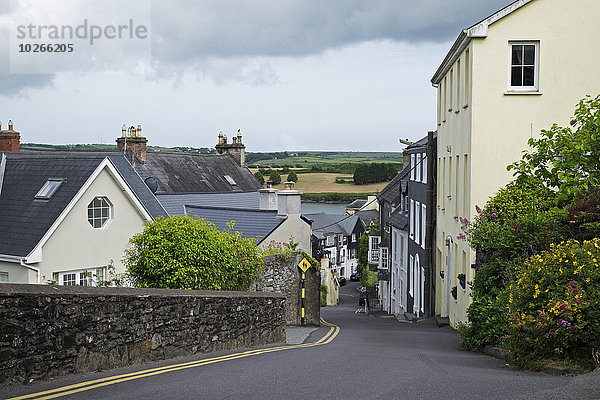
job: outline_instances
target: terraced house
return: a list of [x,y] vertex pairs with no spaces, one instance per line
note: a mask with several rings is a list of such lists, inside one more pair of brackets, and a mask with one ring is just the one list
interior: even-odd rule
[[463,273],[467,282],[474,278],[475,257],[466,241],[457,239],[461,231],[461,218],[473,219],[476,205],[483,205],[490,196],[512,179],[511,173],[506,170],[507,165],[520,158],[529,138],[538,136],[541,129],[547,129],[554,123],[566,126],[578,101],[586,95],[600,94],[600,75],[597,70],[600,60],[600,25],[596,22],[600,11],[600,2],[596,0],[581,0],[571,3],[560,0],[519,0],[461,31],[430,81],[437,90],[437,127],[438,131],[436,229],[436,312],[449,318],[453,327],[467,320],[466,312],[469,304],[469,285],[462,289],[458,277]]

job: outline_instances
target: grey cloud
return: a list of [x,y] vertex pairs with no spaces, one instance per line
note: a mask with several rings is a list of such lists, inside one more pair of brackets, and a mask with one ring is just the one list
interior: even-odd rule
[[54,76],[52,75],[36,75],[30,74],[26,75],[18,74],[10,74],[9,41],[9,35],[7,29],[0,29],[0,96],[12,97],[21,94],[24,89],[29,88],[40,88],[52,85]]
[[326,49],[369,40],[390,40],[416,42],[436,42],[453,40],[461,29],[467,27],[506,5],[508,0],[424,0],[418,1],[396,0],[328,0],[313,1],[301,0],[285,1],[277,0],[253,1],[249,0],[205,1],[154,1],[152,11],[153,58],[165,63],[180,63],[209,57],[278,56],[299,56],[319,53]]

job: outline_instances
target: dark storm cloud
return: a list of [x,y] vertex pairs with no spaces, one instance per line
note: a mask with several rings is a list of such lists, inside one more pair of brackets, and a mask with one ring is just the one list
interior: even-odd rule
[[[52,84],[53,79],[53,75],[36,75],[30,74],[24,75],[18,74],[10,74],[9,41],[10,43],[8,30],[0,28],[0,95],[11,97],[20,93],[25,88],[41,88]],[[3,9],[0,6],[0,11]]]
[[453,40],[460,31],[508,4],[509,0],[422,0],[418,1],[398,0],[321,0],[317,1],[297,0],[286,1],[276,0],[257,1],[253,0],[205,1],[182,0],[178,2],[168,1],[154,1],[152,6],[153,22],[153,57],[163,63],[176,63],[209,57],[278,56],[298,56],[315,54],[327,49],[370,40],[386,40],[417,42],[436,42]]

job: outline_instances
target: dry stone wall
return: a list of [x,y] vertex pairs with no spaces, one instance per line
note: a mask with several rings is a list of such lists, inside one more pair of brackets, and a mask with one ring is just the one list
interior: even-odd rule
[[[284,294],[286,299],[285,320],[287,325],[296,326],[301,325],[301,273],[298,265],[303,257],[302,253],[296,252],[283,255],[275,255],[264,257],[265,264],[257,280],[250,285],[250,290],[270,293],[275,292],[279,292]],[[311,267],[306,271],[305,286],[305,324],[312,326],[320,326],[320,272]]]
[[179,290],[118,288],[98,288],[75,286],[0,284],[0,384],[23,383],[69,373],[101,370],[197,353],[205,353],[228,349],[252,347],[285,341],[285,297],[278,293],[187,291]]

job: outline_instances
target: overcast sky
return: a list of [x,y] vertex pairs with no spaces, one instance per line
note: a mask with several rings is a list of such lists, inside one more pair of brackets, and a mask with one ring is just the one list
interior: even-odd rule
[[[248,151],[308,150],[393,151],[402,149],[397,138],[416,140],[435,128],[436,92],[429,81],[460,31],[508,4],[511,0],[245,0],[0,0],[0,119],[5,130],[8,119],[12,119],[24,142],[61,144],[78,143],[114,143],[123,125],[141,124],[150,145],[214,147],[219,131],[231,136],[240,128]],[[19,45],[73,44],[73,51],[48,54],[19,51]],[[83,26],[86,19],[88,24],[78,32],[87,38],[50,37],[50,26]],[[90,46],[91,24],[106,32]],[[121,31],[122,38],[114,37],[118,25],[130,25]],[[129,37],[129,29],[138,27],[138,36]]]

